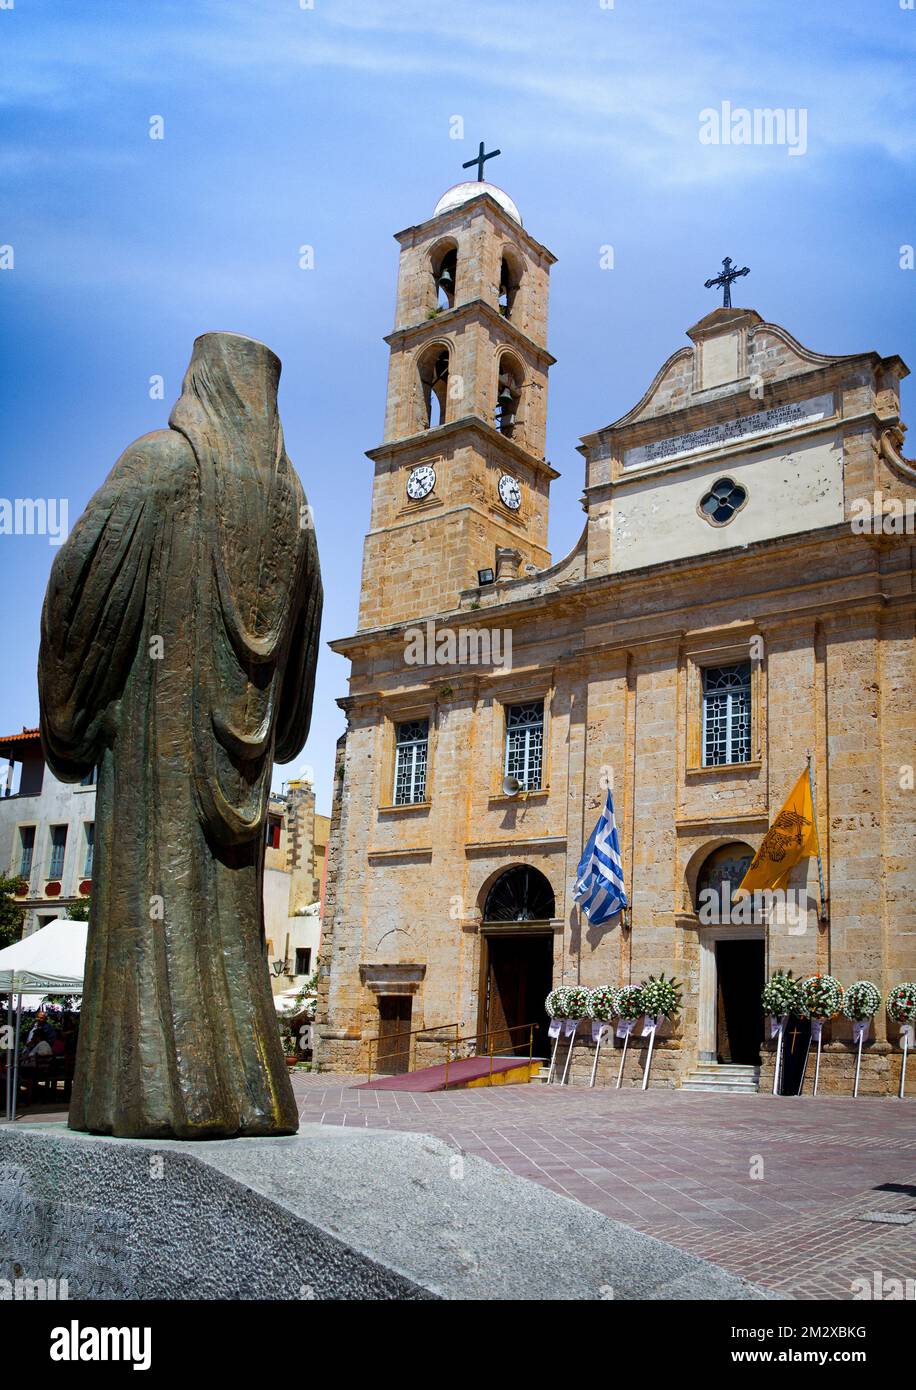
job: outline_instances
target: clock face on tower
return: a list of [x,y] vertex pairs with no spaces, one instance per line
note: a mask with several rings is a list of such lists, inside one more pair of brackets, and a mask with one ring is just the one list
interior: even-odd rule
[[505,505],[512,510],[519,510],[521,499],[520,486],[518,480],[510,475],[505,473],[500,476],[498,484],[498,490],[500,498]]
[[436,474],[434,468],[428,464],[422,464],[412,469],[408,477],[406,487],[408,497],[412,500],[419,500],[425,498],[434,488],[436,480]]

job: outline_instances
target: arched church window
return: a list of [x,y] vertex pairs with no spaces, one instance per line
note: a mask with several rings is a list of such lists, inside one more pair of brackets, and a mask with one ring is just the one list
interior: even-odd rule
[[706,858],[699,871],[697,879],[696,908],[703,924],[728,922],[734,893],[748,869],[754,856],[754,850],[744,842],[731,842],[716,849]]
[[454,308],[457,271],[457,247],[447,247],[433,259],[433,277],[437,307],[441,309]]
[[483,914],[484,922],[496,922],[549,921],[555,914],[555,898],[553,890],[547,878],[536,868],[526,865],[517,865],[503,873],[492,885],[486,898]]
[[449,350],[440,344],[432,344],[421,356],[418,362],[421,410],[420,429],[436,428],[446,423],[447,413],[449,370]]
[[521,395],[523,388],[523,371],[520,364],[511,356],[504,354],[500,360],[497,381],[497,397],[495,406],[494,419],[497,428],[507,438],[519,438],[521,423],[520,417]]

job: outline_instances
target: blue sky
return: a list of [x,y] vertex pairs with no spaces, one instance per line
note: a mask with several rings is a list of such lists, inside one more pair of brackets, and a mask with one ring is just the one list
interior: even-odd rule
[[[402,0],[257,0],[107,0],[17,0],[0,14],[0,244],[14,247],[14,269],[1,271],[0,497],[67,497],[72,521],[130,440],[165,423],[196,334],[224,328],[264,339],[282,357],[281,409],[288,446],[315,511],[326,593],[325,638],[354,631],[372,471],[362,452],[380,442],[397,261],[393,232],[425,219],[482,138],[504,151],[487,172],[516,199],[529,231],[554,251],[549,344],[558,361],[551,375],[548,457],[563,476],[553,485],[550,536],[555,559],[571,548],[581,528],[579,436],[624,414],[717,296],[702,287],[727,254],[752,269],[734,296],[821,352],[896,351],[912,363],[916,272],[900,269],[900,247],[916,243],[913,166],[916,149],[916,12],[896,0],[614,0],[457,0],[445,5]],[[40,604],[54,551],[41,536],[0,536],[3,624],[0,734],[37,722],[35,672]],[[808,150],[794,157],[785,146],[702,145],[699,113],[726,100],[734,107],[805,109]],[[346,691],[347,663],[323,648],[309,746],[276,780],[313,766],[320,810],[329,807],[334,742],[344,725],[334,699]],[[299,269],[299,246],[314,246],[314,270]],[[164,400],[149,399],[151,376],[164,377]],[[163,117],[164,140],[149,139],[150,117]],[[601,247],[614,246],[614,270],[600,269]],[[454,115],[463,118],[465,140],[450,139]]]

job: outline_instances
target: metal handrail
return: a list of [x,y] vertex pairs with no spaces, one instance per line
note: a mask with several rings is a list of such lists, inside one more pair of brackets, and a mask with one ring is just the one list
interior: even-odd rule
[[[534,1031],[538,1024],[530,1023],[495,1030],[487,1029],[481,1030],[474,1034],[455,1039],[447,1044],[447,1048],[469,1041],[475,1041],[484,1035],[488,1039],[487,1043],[489,1059],[489,1078],[492,1083],[494,1049],[493,1044],[494,1031],[496,1035],[509,1034],[527,1029],[529,1036],[529,1045],[528,1062],[530,1068],[533,1058],[533,1049]],[[446,1069],[444,1089],[448,1090],[449,1080],[449,1068],[451,1059],[447,1050],[446,1059]]]
[[404,1032],[400,1030],[392,1034],[381,1035],[368,1039],[369,1053],[368,1081],[371,1082],[372,1076],[372,1046],[382,1041],[398,1041],[403,1037],[409,1038],[415,1036],[443,1031],[447,1029],[455,1029],[456,1033],[455,1043],[462,1040],[457,1038],[457,1032],[461,1025],[459,1020],[441,1025],[429,1026]]

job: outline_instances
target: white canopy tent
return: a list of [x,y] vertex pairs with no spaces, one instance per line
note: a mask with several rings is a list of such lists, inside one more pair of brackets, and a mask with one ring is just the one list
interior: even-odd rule
[[[19,1047],[23,998],[24,993],[48,992],[82,993],[87,934],[87,923],[58,918],[50,922],[42,929],[0,951],[0,993],[8,994],[8,1047],[12,1044],[7,1070],[6,1121],[14,1121],[18,1091]],[[17,996],[15,1031],[13,1027],[13,997]]]

